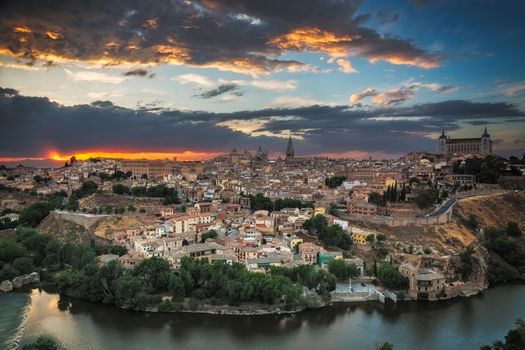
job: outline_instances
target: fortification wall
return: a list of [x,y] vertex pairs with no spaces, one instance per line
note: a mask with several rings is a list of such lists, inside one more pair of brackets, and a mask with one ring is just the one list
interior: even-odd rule
[[62,211],[53,211],[49,214],[56,218],[72,222],[85,228],[88,230],[99,221],[103,218],[109,215],[97,215],[81,213],[70,212]]

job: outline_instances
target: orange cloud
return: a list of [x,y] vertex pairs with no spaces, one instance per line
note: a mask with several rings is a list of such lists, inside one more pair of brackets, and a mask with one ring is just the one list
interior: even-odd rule
[[428,69],[435,68],[440,66],[440,58],[435,56],[430,57],[413,57],[408,55],[404,56],[397,54],[399,55],[375,55],[370,57],[369,60],[371,63],[375,63],[380,60],[381,60],[397,65],[409,65],[416,66],[421,68]]
[[32,32],[30,28],[22,26],[18,26],[13,28],[13,31],[19,33],[30,33]]
[[334,33],[322,30],[318,28],[298,28],[287,34],[282,35],[272,39],[269,41],[270,45],[274,46],[280,49],[299,51],[309,51],[324,52],[333,57],[348,56],[349,45],[352,41],[359,38],[359,36],[355,37],[348,35],[338,35]]
[[57,39],[61,38],[61,35],[58,33],[50,31],[47,31],[46,34],[49,38],[53,40],[57,40]]

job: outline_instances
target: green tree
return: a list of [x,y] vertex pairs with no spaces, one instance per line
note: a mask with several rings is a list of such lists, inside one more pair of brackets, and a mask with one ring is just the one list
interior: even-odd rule
[[116,194],[122,195],[131,193],[129,187],[122,184],[116,184],[112,186],[112,192]]
[[157,257],[153,257],[151,258],[142,260],[133,270],[133,275],[142,277],[146,288],[151,292],[166,290],[168,286],[170,273],[169,266],[167,260]]
[[216,231],[214,230],[210,230],[208,231],[203,233],[201,237],[201,241],[203,244],[206,240],[210,238],[214,239],[218,237],[218,235]]
[[169,283],[169,289],[175,301],[176,300],[180,300],[184,299],[185,295],[185,285],[184,281],[180,276],[175,274],[171,274],[170,276]]
[[388,288],[393,289],[400,289],[406,286],[408,280],[399,272],[397,268],[390,263],[385,262],[380,264],[379,268],[377,270],[377,275],[382,285]]
[[512,237],[520,237],[522,234],[522,232],[517,222],[509,221],[511,222],[508,222],[505,230],[506,230],[507,235],[511,236]]
[[24,345],[22,349],[25,350],[57,350],[58,348],[58,344],[55,339],[50,336],[44,335],[42,335],[37,338],[35,342],[28,344]]
[[355,264],[350,264],[346,263],[343,259],[333,259],[328,265],[328,270],[339,280],[347,280],[347,279],[359,276],[359,271]]
[[377,192],[372,192],[368,194],[368,203],[370,203],[379,206],[385,206],[385,200],[384,196],[383,196]]
[[417,193],[415,198],[414,199],[415,204],[417,205],[419,209],[427,209],[431,207],[435,203],[436,203],[438,197],[438,193],[436,190],[432,189],[428,189],[424,190],[421,190]]
[[46,202],[36,202],[24,208],[21,212],[19,217],[19,221],[22,225],[26,225],[32,227],[36,227],[50,212],[53,208]]
[[15,259],[13,263],[13,267],[18,270],[21,274],[28,274],[34,271],[35,267],[31,258],[29,257],[20,257],[16,259]]
[[393,350],[394,348],[394,347],[391,343],[387,342],[383,343],[379,348],[378,346],[378,350]]

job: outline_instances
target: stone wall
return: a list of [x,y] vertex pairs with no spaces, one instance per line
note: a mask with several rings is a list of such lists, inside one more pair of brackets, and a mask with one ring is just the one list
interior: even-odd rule
[[88,230],[99,221],[103,218],[109,215],[96,215],[83,213],[79,213],[63,211],[53,211],[49,214],[56,218],[72,222],[85,228]]
[[345,215],[341,215],[341,218],[352,221],[371,223],[381,225],[385,225],[393,227],[412,225],[428,226],[429,225],[445,224],[451,221],[452,214],[452,210],[450,210],[438,216],[433,216],[417,218],[414,217],[410,218],[395,218],[387,216],[369,216],[351,215],[347,214]]

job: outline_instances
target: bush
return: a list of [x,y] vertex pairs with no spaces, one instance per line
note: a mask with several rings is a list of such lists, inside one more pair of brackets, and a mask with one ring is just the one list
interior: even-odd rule
[[24,345],[22,349],[25,350],[57,350],[58,348],[58,344],[55,339],[50,336],[44,335],[43,336],[39,336],[35,342],[28,344]]
[[507,235],[511,236],[512,237],[520,237],[522,234],[522,232],[518,224],[519,223],[514,222],[510,221],[512,222],[508,222],[505,230],[506,230]]
[[21,273],[19,274],[28,274],[34,271],[35,267],[34,267],[32,259],[29,257],[18,257],[13,263],[13,267]]
[[333,259],[328,265],[328,270],[340,281],[359,276],[359,270],[355,264],[350,264],[346,263],[343,259]]
[[400,289],[406,286],[408,281],[398,270],[397,268],[390,263],[385,262],[380,265],[377,271],[378,277],[382,285],[388,288],[393,289]]

